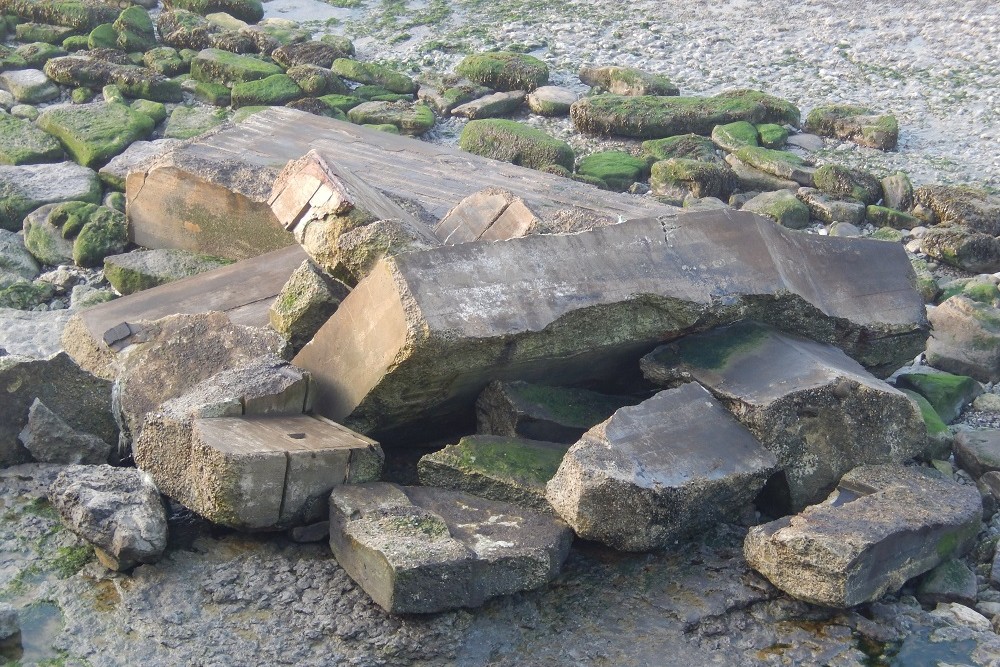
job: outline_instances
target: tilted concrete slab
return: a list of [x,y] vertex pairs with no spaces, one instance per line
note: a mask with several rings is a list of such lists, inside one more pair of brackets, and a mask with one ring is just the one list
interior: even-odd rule
[[433,229],[443,244],[452,245],[480,240],[504,240],[526,235],[540,222],[535,213],[518,197],[507,191],[494,188],[487,188],[464,199],[448,212]]
[[295,242],[268,205],[274,184],[285,165],[315,149],[361,181],[391,197],[416,202],[435,222],[465,197],[493,185],[523,198],[528,207],[542,217],[566,211],[604,221],[654,215],[677,216],[680,209],[623,194],[611,193],[565,178],[484,158],[452,148],[363,128],[357,125],[278,106],[255,114],[245,121],[168,152],[140,171],[131,173],[126,180],[126,195],[132,240],[142,246],[181,248],[240,260]]
[[654,381],[678,372],[706,386],[777,458],[784,472],[791,510],[797,511],[826,497],[844,474],[862,464],[901,463],[926,454],[928,445],[926,428],[918,406],[899,390],[873,376],[837,347],[789,335],[754,322],[744,322],[683,338],[657,349],[640,362],[646,377]]
[[875,241],[809,235],[784,229],[765,218],[733,210],[688,215],[668,224],[654,219],[635,220],[572,235],[532,236],[501,242],[462,244],[409,253],[381,261],[295,359],[295,364],[312,372],[319,388],[315,405],[318,412],[370,435],[465,413],[488,382],[495,380],[549,381],[556,376],[566,385],[608,377],[631,365],[658,343],[724,323],[750,318],[838,346],[870,368],[890,373],[923,349],[927,328],[922,299],[913,287],[914,276],[903,248]]

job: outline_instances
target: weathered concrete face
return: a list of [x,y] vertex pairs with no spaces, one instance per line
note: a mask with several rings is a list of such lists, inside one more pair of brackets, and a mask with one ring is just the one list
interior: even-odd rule
[[845,475],[838,488],[825,502],[810,507],[801,513],[750,529],[743,549],[749,564],[788,594],[811,603],[835,607],[847,607],[874,600],[901,587],[909,579],[950,558],[961,556],[971,548],[979,531],[982,506],[978,490],[921,473],[919,469],[890,466],[863,466]]
[[605,422],[593,428],[567,452],[556,475],[548,482],[546,497],[559,515],[583,538],[600,541],[620,550],[641,551],[662,547],[716,521],[731,519],[756,496],[776,467],[776,459],[700,385],[691,383],[660,393],[638,405],[621,409]]
[[867,373],[862,366],[835,347],[778,332],[766,326],[745,322],[678,340],[651,353],[643,361],[644,367],[658,366],[683,370],[711,391],[777,457],[787,481],[791,507],[797,510],[823,499],[845,473],[861,464],[900,463],[924,453],[927,446],[926,428],[917,406],[905,394]]
[[447,213],[434,228],[435,235],[445,244],[452,245],[480,240],[503,240],[524,236],[541,221],[522,199],[507,191],[496,188],[488,188],[465,198]]
[[460,492],[424,487],[402,487],[385,483],[335,487],[330,497],[330,544],[337,561],[374,601],[390,613],[428,613],[461,607],[477,607],[490,598],[543,586],[557,575],[569,551],[571,531],[555,518],[508,504],[484,499]]
[[628,367],[657,343],[724,323],[752,317],[839,346],[870,368],[893,371],[922,349],[927,332],[922,299],[912,286],[913,272],[902,248],[873,241],[812,236],[784,230],[765,218],[729,211],[685,215],[676,225],[638,219],[573,235],[528,237],[490,244],[462,244],[402,255],[382,262],[357,286],[294,361],[312,372],[319,387],[316,408],[322,414],[369,434],[466,411],[490,380],[559,378],[562,385],[603,378]]

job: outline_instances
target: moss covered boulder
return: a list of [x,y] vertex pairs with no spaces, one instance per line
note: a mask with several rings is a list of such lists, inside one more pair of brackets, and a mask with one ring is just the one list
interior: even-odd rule
[[909,389],[923,395],[945,423],[951,423],[960,415],[964,407],[972,403],[976,397],[983,393],[983,387],[972,377],[947,373],[919,372],[909,372],[899,374],[895,383],[897,387]]
[[644,154],[650,161],[668,160],[674,158],[697,160],[707,162],[720,162],[721,160],[712,141],[705,137],[694,134],[686,134],[666,138],[644,141],[641,146]]
[[365,101],[353,95],[330,94],[318,97],[321,102],[330,108],[335,109],[345,114],[351,109],[363,103]]
[[50,300],[55,294],[54,286],[46,282],[19,282],[0,290],[0,308],[10,308],[18,310],[30,310]]
[[256,23],[264,17],[264,11],[260,0],[170,0],[163,3],[167,9],[183,9],[203,16],[211,13],[222,12],[248,23]]
[[53,164],[10,166],[0,166],[0,228],[15,231],[21,229],[24,217],[33,210],[47,203],[80,200],[96,203],[100,201],[101,187],[97,173],[92,170],[71,162]]
[[53,265],[71,262],[84,267],[99,266],[106,255],[121,252],[127,242],[127,234],[124,214],[109,208],[86,202],[76,201],[43,206],[25,218],[24,225],[25,246],[42,264]]
[[471,121],[464,127],[459,139],[459,147],[463,150],[485,157],[531,168],[540,169],[549,165],[558,165],[568,170],[573,170],[575,155],[573,149],[565,142],[554,138],[542,131],[518,122],[504,119],[484,119]]
[[793,229],[802,229],[809,225],[810,214],[808,207],[798,199],[794,193],[788,190],[779,190],[763,193],[752,198],[743,205],[742,210],[753,212],[771,218],[781,225]]
[[147,50],[143,56],[143,61],[146,67],[160,74],[170,77],[189,71],[190,67],[190,62],[183,59],[175,48],[167,46],[163,46]]
[[413,94],[417,92],[418,86],[411,78],[387,67],[374,63],[362,62],[346,58],[338,58],[332,63],[331,70],[336,74],[346,80],[360,83],[380,86],[393,93],[402,94]]
[[[945,440],[945,447],[950,450],[950,443],[947,442],[950,432],[947,426],[935,409],[925,397],[917,392],[909,389],[901,388],[901,391],[917,404],[919,408],[926,427],[929,440],[935,441],[940,440]],[[947,456],[947,450],[940,453]]]
[[145,9],[135,4],[123,10],[113,24],[116,35],[116,47],[128,52],[144,52],[156,46],[156,38],[152,19]]
[[311,64],[300,64],[289,68],[286,73],[302,90],[304,94],[313,97],[318,97],[328,94],[351,94],[344,82],[330,70]]
[[577,173],[586,176],[599,179],[605,183],[611,190],[626,191],[634,182],[646,180],[649,172],[649,163],[646,159],[636,157],[624,151],[604,151],[589,155],[581,159],[577,167]]
[[824,165],[814,170],[813,179],[816,188],[833,197],[841,199],[852,199],[868,205],[876,203],[882,199],[882,191],[881,182],[871,174],[859,169],[853,169],[837,165]]
[[757,129],[760,139],[760,144],[766,148],[777,149],[784,147],[789,136],[789,131],[782,125],[771,123],[766,123],[758,126]]
[[572,106],[571,115],[575,126],[580,132],[643,138],[659,138],[688,133],[707,135],[717,126],[743,120],[752,123],[776,122],[798,124],[798,109],[787,102],[758,91],[738,90],[710,97],[679,97],[600,95],[582,98]]
[[736,179],[731,169],[726,164],[681,158],[672,158],[654,163],[651,168],[650,186],[654,194],[668,198],[675,202],[681,201],[689,194],[699,198],[712,197],[724,200],[728,198],[736,186]]
[[591,68],[585,67],[580,70],[579,77],[584,84],[594,87],[598,87],[612,94],[630,96],[642,95],[661,96],[679,96],[679,89],[666,76],[648,72],[632,67],[605,66]]
[[283,70],[279,66],[248,55],[240,55],[214,48],[209,48],[201,50],[191,63],[191,74],[196,80],[230,86],[234,84],[260,80],[276,74],[283,74]]
[[887,207],[875,205],[869,205],[866,209],[866,220],[870,223],[877,227],[884,228],[890,228],[899,230],[908,229],[912,229],[922,224],[921,220],[907,213]]
[[334,61],[339,58],[346,58],[353,54],[353,46],[350,53],[332,44],[320,41],[310,41],[306,42],[283,45],[271,53],[272,59],[287,70],[299,65],[311,65],[329,69]]
[[60,161],[63,156],[63,150],[58,140],[39,129],[31,122],[5,114],[0,114],[0,164],[7,165],[13,165],[34,164]]
[[897,147],[899,127],[895,116],[888,114],[877,114],[867,107],[852,105],[828,105],[813,109],[808,115],[804,124],[804,130],[823,136],[852,141],[861,145],[882,150],[893,150]]
[[734,154],[740,161],[766,173],[782,179],[789,179],[807,187],[812,187],[814,170],[806,160],[793,153],[758,147],[747,146],[737,150]]
[[530,92],[548,83],[549,74],[548,67],[544,62],[532,56],[520,53],[499,51],[473,54],[463,59],[456,68],[456,73],[478,84],[501,91],[523,90]]
[[179,83],[145,67],[125,65],[79,56],[65,56],[49,60],[44,67],[45,74],[55,82],[68,86],[98,89],[110,84],[116,85],[125,96],[164,102],[180,102],[183,98]]
[[114,21],[120,10],[117,5],[96,0],[1,0],[0,5],[0,14],[10,14],[27,21],[70,27],[79,32],[89,31],[100,24]]
[[41,23],[26,22],[24,23],[18,23],[15,27],[15,35],[18,41],[30,43],[35,42],[42,42],[55,45],[61,45],[65,39],[74,33],[74,29],[67,27]]
[[125,150],[134,141],[148,138],[156,124],[147,116],[124,104],[99,102],[87,105],[55,107],[48,109],[39,116],[37,123],[39,127],[57,138],[71,157],[80,164],[89,167],[102,165]]
[[422,457],[417,465],[421,485],[464,491],[480,497],[513,503],[534,510],[551,512],[551,508],[545,498],[545,485],[555,474],[569,445],[507,436],[476,435],[462,438],[458,443]]
[[1000,197],[980,189],[966,186],[940,185],[929,185],[917,188],[913,194],[914,201],[933,212],[939,223],[943,225],[959,225],[972,230],[1000,237]]
[[414,103],[402,101],[396,102],[385,102],[373,101],[363,103],[350,109],[347,114],[351,122],[363,125],[380,125],[387,124],[396,127],[400,133],[415,136],[423,134],[432,128],[435,122],[434,112],[427,106],[421,103]]
[[231,88],[231,103],[234,108],[259,105],[274,106],[282,105],[305,96],[304,90],[287,74],[274,74],[263,79],[252,81],[236,83]]
[[953,226],[931,227],[920,239],[920,250],[930,257],[949,265],[976,273],[992,273],[1000,270],[1000,238],[987,234],[970,230],[964,227],[952,225]]
[[139,250],[128,253],[106,256],[103,263],[105,276],[114,288],[123,296],[228,265],[232,261],[176,249],[155,249],[153,250]]
[[225,110],[208,108],[197,106],[188,106],[182,105],[175,108],[169,118],[163,132],[163,139],[189,139],[200,135],[222,124],[228,119],[229,115]]
[[738,121],[723,125],[719,125],[712,129],[711,136],[712,140],[716,146],[730,152],[734,152],[739,149],[746,146],[760,146],[758,129],[753,124],[746,121]]

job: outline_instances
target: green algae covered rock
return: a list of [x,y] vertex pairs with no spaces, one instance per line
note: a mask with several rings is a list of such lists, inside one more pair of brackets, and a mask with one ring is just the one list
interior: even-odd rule
[[101,2],[97,0],[0,0],[0,14],[11,14],[28,21],[68,27],[80,32],[88,31],[100,24],[113,22],[120,11],[116,4]]
[[99,89],[110,84],[116,85],[124,95],[133,98],[140,98],[163,102],[180,102],[183,96],[179,83],[145,67],[122,65],[81,56],[66,56],[50,59],[44,66],[44,72],[52,80],[63,85]]
[[30,310],[52,298],[55,294],[54,286],[45,282],[19,282],[0,290],[0,308],[10,308],[18,310]]
[[192,93],[196,100],[219,107],[228,107],[231,103],[231,88],[222,85],[208,82],[197,82],[194,87]]
[[967,186],[945,185],[928,185],[917,188],[913,193],[913,198],[916,203],[930,210],[941,225],[957,225],[995,236],[1000,236],[1000,196],[989,193],[982,189]]
[[549,73],[547,65],[539,59],[520,53],[502,51],[473,54],[463,59],[456,68],[456,73],[475,83],[500,91],[522,90],[529,92],[548,83]]
[[346,113],[351,122],[362,125],[393,125],[400,133],[417,136],[424,133],[431,129],[435,122],[435,116],[431,108],[421,103],[399,102],[385,102],[374,101],[363,103],[352,108]]
[[35,164],[62,160],[63,152],[62,147],[55,138],[36,127],[33,123],[3,113],[0,117],[0,164],[9,165]]
[[605,151],[592,154],[581,159],[577,167],[577,174],[599,179],[605,183],[610,189],[618,191],[626,191],[634,182],[643,180],[648,176],[649,164],[645,159],[636,157],[624,151]]
[[88,202],[72,201],[59,204],[49,204],[38,209],[25,218],[24,225],[25,246],[42,264],[55,265],[71,261],[82,267],[99,266],[106,255],[122,252],[127,242],[126,218],[122,212]]
[[352,109],[365,101],[352,95],[330,94],[318,97],[321,102],[332,109],[335,109],[345,114]]
[[100,202],[101,186],[96,172],[72,162],[63,162],[54,164],[11,166],[0,166],[0,228],[8,230],[20,230],[25,216],[30,212],[47,203],[74,200],[82,200],[95,203]]
[[80,164],[88,167],[101,165],[122,152],[134,141],[148,138],[156,125],[151,118],[123,104],[98,102],[93,104],[49,108],[40,115],[37,122],[39,127],[57,138],[71,157]]
[[15,34],[18,41],[30,43],[33,42],[42,42],[55,45],[61,45],[66,38],[73,34],[74,30],[68,27],[40,23],[26,22],[15,25]]
[[23,44],[16,49],[15,53],[22,58],[29,68],[41,68],[51,59],[67,55],[66,51],[60,47],[42,42],[33,42],[35,43]]
[[279,66],[251,56],[236,54],[214,48],[208,48],[201,50],[191,63],[191,76],[199,81],[215,83],[228,86],[240,83],[260,80],[276,74],[282,74],[283,70]]
[[220,125],[228,119],[229,115],[224,109],[210,109],[202,107],[181,105],[175,108],[171,114],[163,133],[163,139],[189,139],[200,135]]
[[805,130],[819,135],[852,141],[861,145],[882,150],[893,150],[897,147],[899,127],[895,116],[888,114],[878,114],[866,107],[851,105],[830,105],[814,108],[808,115],[804,124]]
[[746,146],[735,151],[734,156],[744,163],[773,176],[794,181],[809,188],[813,185],[813,169],[806,160],[793,153],[769,149],[761,147]]
[[203,16],[211,13],[222,12],[247,23],[256,23],[264,17],[264,11],[260,0],[170,0],[163,3],[167,9],[180,9],[189,11]]
[[128,253],[105,256],[103,263],[105,276],[114,288],[122,295],[127,295],[227,265],[232,261],[177,249],[156,249],[152,250],[139,250]]
[[106,23],[95,27],[89,34],[87,44],[89,50],[100,49],[113,49],[117,47],[117,43],[118,35],[112,23]]
[[189,71],[190,67],[190,61],[185,61],[174,47],[164,46],[147,50],[143,56],[143,63],[150,69],[166,76],[174,76]]
[[781,225],[793,229],[802,229],[808,226],[810,215],[808,207],[798,199],[794,193],[788,190],[779,190],[760,194],[743,204],[742,210],[753,212],[771,218]]
[[736,185],[735,176],[728,165],[681,158],[673,158],[656,162],[651,166],[650,186],[654,194],[682,201],[688,193],[699,198],[714,197],[724,200],[729,197]]
[[882,189],[881,182],[871,174],[862,170],[848,168],[837,165],[824,165],[816,169],[813,175],[815,186],[819,190],[836,198],[857,200],[867,205],[874,204],[882,199]]
[[712,130],[711,137],[715,145],[729,152],[733,152],[745,146],[759,146],[759,132],[753,124],[746,121],[739,121],[717,126]]
[[556,139],[541,131],[518,122],[504,119],[482,119],[468,122],[459,137],[459,147],[463,150],[482,156],[536,169],[540,169],[548,165],[556,164],[572,171],[575,157],[573,150],[566,142]]
[[711,139],[695,134],[686,134],[665,138],[644,141],[641,146],[644,154],[654,161],[678,158],[697,160],[709,162],[718,162],[721,158],[717,155],[715,145]]
[[359,83],[380,86],[393,93],[402,94],[415,94],[418,88],[417,84],[410,78],[387,67],[373,63],[362,62],[345,58],[338,58],[331,64],[331,70],[342,78]]
[[866,209],[866,217],[867,221],[877,227],[897,229],[897,230],[910,229],[921,225],[922,221],[915,217],[907,213],[886,207],[875,205],[869,205]]
[[952,266],[976,273],[989,273],[1000,271],[1000,238],[987,234],[970,230],[964,227],[955,225],[930,227],[920,239],[920,250],[930,257]]
[[760,138],[760,144],[766,148],[773,149],[780,149],[785,145],[789,135],[788,130],[782,125],[771,123],[766,123],[760,125],[756,128]]
[[350,94],[349,90],[342,80],[328,69],[310,64],[300,64],[289,68],[286,73],[303,91],[307,96],[316,97],[328,94]]
[[612,94],[629,96],[642,95],[665,96],[679,96],[679,89],[665,76],[651,73],[631,67],[606,66],[593,68],[582,68],[579,73],[580,81],[592,87],[599,87]]
[[129,52],[141,51],[143,52],[156,47],[156,39],[152,20],[145,9],[135,4],[123,10],[113,25],[116,36],[116,43],[117,47]]
[[958,417],[965,406],[969,404],[979,395],[983,393],[983,387],[972,377],[947,373],[926,373],[915,372],[900,374],[896,380],[896,386],[914,391],[924,396],[945,423],[950,423]]
[[285,74],[274,74],[263,79],[245,82],[235,83],[231,91],[231,103],[234,108],[259,105],[274,106],[281,105],[304,96],[303,90],[292,78]]
[[758,91],[738,90],[710,97],[623,96],[606,94],[582,98],[571,107],[571,117],[577,130],[587,133],[616,135],[640,138],[659,138],[688,133],[707,135],[717,126],[742,120],[757,124],[768,122],[798,124],[798,109],[789,103]]
[[163,103],[147,100],[139,99],[133,101],[130,106],[135,110],[147,116],[156,124],[158,124],[167,118],[167,112],[166,107]]
[[422,485],[464,491],[477,496],[512,503],[539,511],[552,512],[545,498],[545,485],[555,474],[569,445],[509,436],[476,435],[463,438],[457,443],[421,458],[418,464],[418,473]]
[[281,290],[269,309],[269,321],[273,329],[286,338],[294,349],[298,350],[305,346],[335,311],[348,292],[348,288],[325,273],[310,260],[305,260],[293,273]]

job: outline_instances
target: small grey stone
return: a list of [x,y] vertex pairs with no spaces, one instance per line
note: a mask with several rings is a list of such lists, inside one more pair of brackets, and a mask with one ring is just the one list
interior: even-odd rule
[[40,70],[33,69],[24,69],[4,72],[0,73],[0,84],[12,93],[17,102],[25,104],[36,104],[53,100],[60,96],[59,88]]
[[14,638],[21,632],[19,622],[18,612],[9,604],[0,602],[0,643]]
[[107,462],[112,445],[91,434],[78,432],[36,398],[29,409],[27,424],[20,434],[19,439],[30,452],[36,461],[49,463],[72,464],[99,464]]
[[32,281],[38,276],[40,268],[37,262],[24,245],[23,236],[11,231],[0,229],[0,290],[16,282],[22,280]]
[[857,237],[861,236],[861,231],[856,225],[845,222],[836,222],[831,225],[828,231],[830,236],[841,237]]

